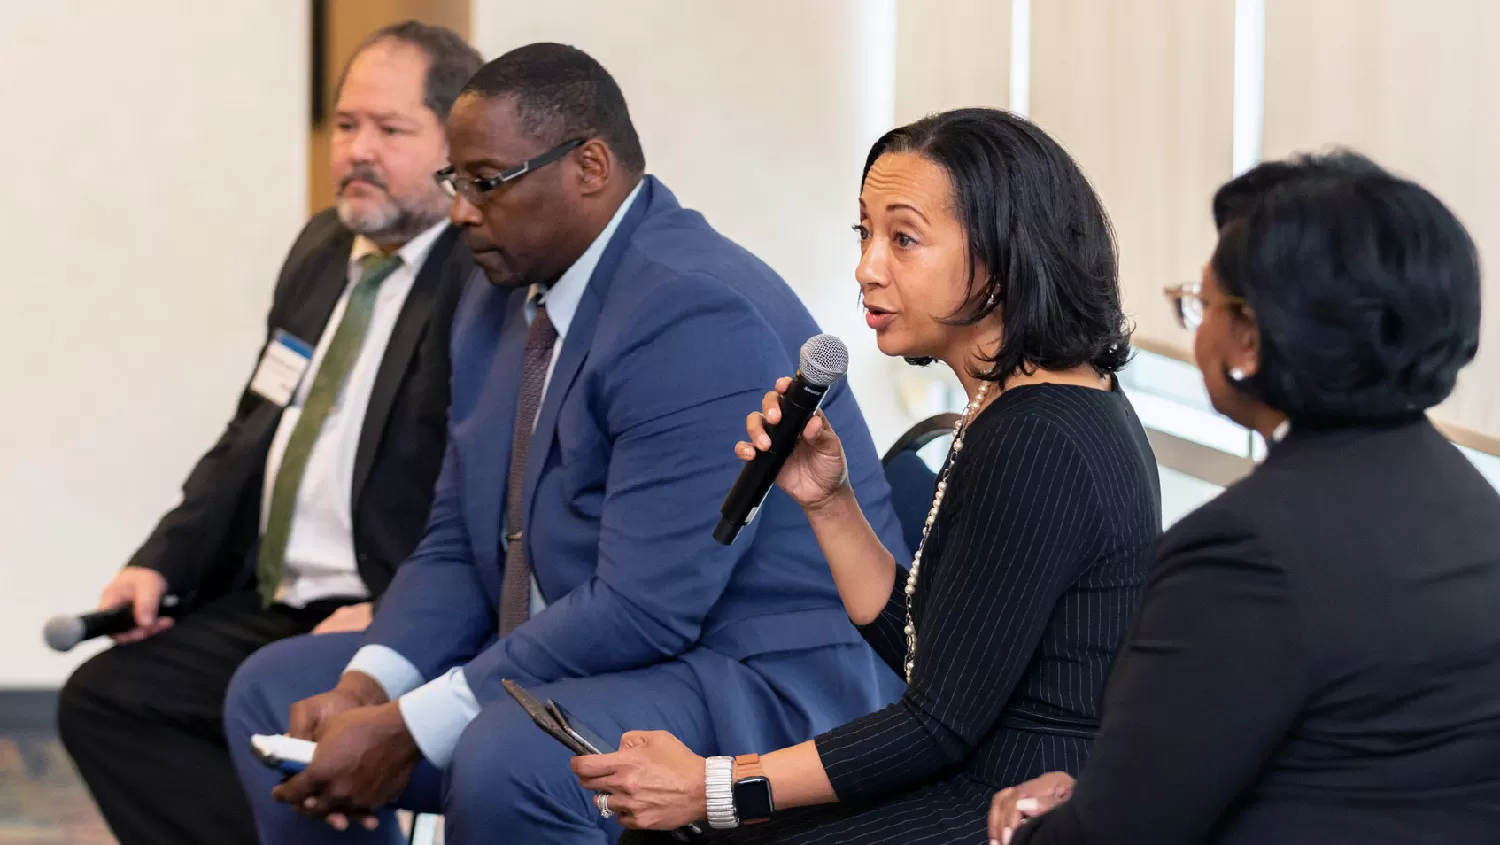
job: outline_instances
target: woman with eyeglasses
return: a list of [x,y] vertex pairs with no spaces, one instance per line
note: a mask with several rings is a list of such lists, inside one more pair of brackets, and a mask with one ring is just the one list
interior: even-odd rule
[[[953,370],[969,397],[914,556],[900,561],[877,539],[853,498],[838,438],[820,414],[809,423],[776,483],[806,510],[850,619],[908,688],[899,702],[789,749],[741,749],[742,757],[701,758],[668,734],[625,734],[618,754],[573,759],[584,787],[603,793],[626,827],[663,830],[706,818],[715,843],[976,843],[985,840],[988,800],[994,789],[1056,768],[1077,772],[1089,752],[1103,680],[1139,596],[1161,521],[1157,468],[1146,435],[1113,376],[1130,355],[1110,227],[1099,200],[1074,161],[1052,138],[1020,117],[990,109],[965,109],[933,116],[885,134],[871,149],[862,178],[857,225],[862,257],[855,271],[869,324],[883,353],[942,362]],[[774,391],[750,418],[737,452],[745,461],[769,445],[764,424],[781,421]]]
[[1475,248],[1461,223],[1429,192],[1352,153],[1266,163],[1221,187],[1212,204],[1220,239],[1199,284],[1168,291],[1185,326],[1196,329],[1195,357],[1216,410],[1266,437],[1269,457],[1251,475],[1175,525],[1163,538],[1146,595],[1106,689],[1102,730],[1080,779],[1055,772],[1001,792],[992,801],[990,837],[1008,845],[1429,843],[1487,845],[1500,842],[1500,495],[1425,416],[1452,391],[1459,371],[1477,353],[1481,281]]

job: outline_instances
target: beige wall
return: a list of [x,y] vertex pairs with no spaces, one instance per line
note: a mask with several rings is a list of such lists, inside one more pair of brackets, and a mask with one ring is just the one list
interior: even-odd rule
[[[1032,4],[1030,116],[1077,156],[1107,205],[1118,234],[1122,290],[1141,347],[1188,358],[1191,336],[1174,325],[1160,297],[1163,286],[1195,278],[1215,239],[1207,208],[1213,190],[1232,175],[1235,0],[1038,0]],[[1473,233],[1488,266],[1500,252],[1500,167],[1491,151],[1500,143],[1500,120],[1488,106],[1500,87],[1500,54],[1491,42],[1500,25],[1500,5],[1489,0],[1265,0],[1262,159],[1347,144],[1429,187],[1451,206]],[[1487,320],[1478,361],[1466,371],[1453,398],[1433,414],[1461,444],[1500,454],[1500,401],[1491,386],[1500,375],[1500,322]],[[1487,281],[1486,302],[1495,301]]]
[[693,0],[638,0],[625,4],[562,0],[541,4],[511,0],[476,0],[472,29],[474,43],[489,58],[531,41],[565,41],[591,53],[611,71],[623,88],[645,147],[649,167],[689,206],[701,210],[713,225],[767,261],[798,291],[826,331],[842,336],[851,349],[850,380],[880,445],[890,444],[909,422],[894,400],[891,378],[906,366],[882,357],[862,319],[853,272],[859,250],[850,226],[855,222],[860,169],[870,143],[892,125],[894,0],[763,0],[757,3],[712,3]]
[[1500,123],[1495,106],[1500,96],[1500,52],[1494,39],[1500,31],[1500,3],[1482,0],[1267,0],[1264,153],[1268,158],[1340,144],[1351,146],[1432,189],[1463,221],[1478,244],[1486,272],[1485,320],[1479,359],[1464,372],[1455,395],[1433,415],[1459,427],[1448,432],[1458,441],[1494,453],[1500,453],[1500,394],[1494,387],[1500,376],[1500,320],[1495,319],[1500,261]]
[[1032,5],[1030,117],[1062,143],[1078,159],[1106,205],[1117,235],[1125,310],[1137,326],[1136,341],[1149,348],[1186,354],[1191,337],[1173,323],[1161,294],[1165,286],[1195,279],[1215,240],[1208,202],[1214,189],[1231,176],[1234,0],[1039,0]]
[[0,686],[58,683],[78,656],[55,657],[40,644],[40,624],[52,612],[92,606],[99,590],[170,504],[191,463],[216,437],[255,358],[275,272],[304,215],[307,132],[307,8],[302,0],[219,0],[204,4],[172,0],[53,0],[9,6],[0,35],[0,113],[7,115],[7,131],[0,133],[0,160],[7,164],[0,218],[8,280],[0,287],[0,391],[8,400],[0,419],[0,638],[5,644]]
[[1007,107],[1010,74],[1011,0],[897,0],[895,67],[895,122],[901,125],[933,112],[968,106]]

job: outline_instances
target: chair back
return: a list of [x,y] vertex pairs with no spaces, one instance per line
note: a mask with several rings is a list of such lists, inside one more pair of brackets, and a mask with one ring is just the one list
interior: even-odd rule
[[918,453],[922,448],[941,437],[952,434],[960,416],[954,413],[943,413],[919,422],[901,436],[882,458],[882,464],[892,492],[892,502],[909,549],[914,551],[919,543],[935,489],[937,476]]

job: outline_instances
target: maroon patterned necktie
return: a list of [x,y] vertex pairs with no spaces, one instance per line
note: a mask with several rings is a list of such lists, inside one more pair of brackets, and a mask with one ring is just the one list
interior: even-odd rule
[[522,508],[527,459],[539,408],[543,397],[548,367],[558,335],[543,305],[538,305],[528,331],[518,397],[508,477],[506,519],[506,554],[500,604],[499,635],[504,637],[529,617],[531,574],[523,543],[524,513]]

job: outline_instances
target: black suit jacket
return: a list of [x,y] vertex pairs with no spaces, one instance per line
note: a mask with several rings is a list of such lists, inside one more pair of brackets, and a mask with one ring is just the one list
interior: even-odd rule
[[[385,590],[398,566],[415,547],[423,532],[445,447],[450,378],[449,345],[452,315],[463,285],[474,270],[472,259],[451,226],[438,238],[419,271],[390,338],[373,389],[356,454],[352,492],[354,546],[360,574],[373,597]],[[185,480],[182,502],[166,514],[129,564],[158,570],[165,576],[171,589],[197,603],[252,584],[266,459],[282,410],[249,390],[247,386],[227,427]],[[277,328],[316,345],[344,288],[354,236],[329,209],[313,217],[301,232],[282,268],[267,321],[267,339]]]
[[1426,421],[1377,430],[1291,433],[1252,475],[1176,525],[1165,537],[1142,606],[1107,688],[1101,733],[1070,802],[1020,829],[1017,843],[1190,843],[1306,845],[1408,843],[1491,845],[1500,841],[1500,497],[1459,451]]

